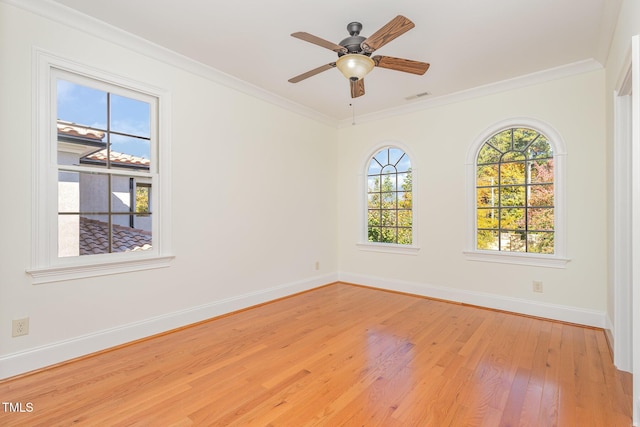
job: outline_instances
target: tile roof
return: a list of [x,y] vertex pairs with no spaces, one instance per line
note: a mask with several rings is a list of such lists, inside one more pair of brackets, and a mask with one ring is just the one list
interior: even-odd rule
[[[108,223],[80,216],[80,255],[102,254],[108,252]],[[112,252],[122,252],[146,250],[151,249],[152,239],[151,232],[117,225],[112,225],[113,235]]]
[[[119,153],[114,151],[110,151],[112,165],[116,164],[138,166],[149,168],[150,164],[150,160],[145,158],[135,156],[127,154]],[[95,161],[102,162],[106,162],[107,156],[107,151],[108,150],[104,149],[89,155],[85,156],[84,158]]]
[[57,120],[57,128],[58,134],[63,134],[68,136],[72,136],[89,139],[91,140],[102,141],[105,135],[105,132],[92,129],[86,126],[78,125],[74,123],[61,120]]
[[[71,136],[79,139],[73,142],[81,144],[83,139],[87,142],[102,142],[105,136],[105,132],[90,128],[90,127],[62,120],[57,120],[57,127],[58,135]],[[145,158],[117,152],[110,150],[110,160],[112,165],[135,166],[146,168],[150,168],[150,160]],[[106,163],[107,157],[107,149],[104,149],[90,154],[82,158],[93,162]]]

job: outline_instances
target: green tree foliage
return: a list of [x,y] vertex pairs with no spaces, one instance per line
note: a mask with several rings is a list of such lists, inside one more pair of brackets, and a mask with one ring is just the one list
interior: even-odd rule
[[375,242],[405,244],[412,244],[412,176],[410,168],[407,173],[389,173],[369,176],[368,203],[368,241]]
[[530,129],[516,128],[506,130],[490,137],[478,153],[476,182],[477,212],[477,249],[546,253],[554,253],[553,193],[553,155],[550,144],[543,135]]
[[142,213],[142,214],[150,212],[149,199],[149,193],[150,187],[142,186],[136,186],[136,204],[135,209],[136,213]]

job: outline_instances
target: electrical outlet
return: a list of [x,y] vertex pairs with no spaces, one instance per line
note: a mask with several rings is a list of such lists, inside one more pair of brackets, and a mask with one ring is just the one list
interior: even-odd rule
[[543,291],[543,282],[541,281],[533,281],[533,286],[532,284],[533,290],[533,292],[542,293]]
[[314,268],[315,271],[319,271],[320,269],[320,263],[319,261],[315,261]]
[[16,319],[12,321],[12,337],[16,337],[26,335],[28,335],[29,331],[29,318]]

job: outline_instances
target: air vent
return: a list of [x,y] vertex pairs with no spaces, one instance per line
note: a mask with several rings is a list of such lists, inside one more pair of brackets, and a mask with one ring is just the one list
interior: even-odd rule
[[407,100],[412,100],[427,96],[431,95],[431,93],[429,92],[423,92],[404,98]]

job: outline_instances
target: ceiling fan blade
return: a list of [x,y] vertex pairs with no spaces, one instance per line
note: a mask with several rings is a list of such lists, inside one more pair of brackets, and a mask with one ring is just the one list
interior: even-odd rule
[[358,80],[350,80],[350,85],[351,97],[354,98],[361,96],[365,94],[364,81],[364,79],[360,79]]
[[348,52],[346,48],[321,38],[305,32],[296,32],[291,34],[291,36],[317,45],[328,49],[338,53],[346,53]]
[[415,25],[412,21],[402,15],[398,15],[377,31],[362,42],[361,47],[365,52],[370,53],[376,50],[413,28]]
[[378,55],[371,58],[375,61],[375,66],[419,75],[425,74],[431,64],[422,62],[400,58]]
[[287,80],[291,83],[296,83],[313,76],[329,69],[336,67],[336,62],[331,62],[333,63],[326,64],[306,72]]

